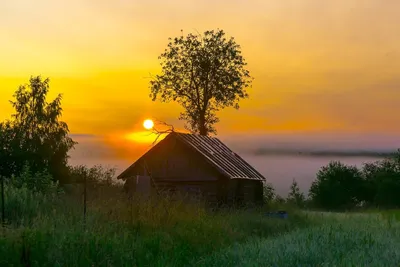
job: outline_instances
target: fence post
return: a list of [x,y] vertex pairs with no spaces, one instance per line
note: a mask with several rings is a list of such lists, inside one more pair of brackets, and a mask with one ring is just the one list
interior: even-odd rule
[[0,176],[1,178],[1,204],[2,202],[1,206],[2,220],[2,227],[4,230],[5,226],[5,199],[4,180],[4,176]]
[[130,219],[131,227],[133,227],[133,219],[134,221],[133,214],[133,185],[134,187],[133,180],[134,180],[132,176],[131,178],[128,178],[129,184],[130,184],[128,188],[130,196],[129,195],[130,203]]
[[88,175],[84,174],[84,198],[83,202],[84,206],[83,212],[84,220],[84,228],[86,225],[86,218],[87,202],[87,180],[86,176]]

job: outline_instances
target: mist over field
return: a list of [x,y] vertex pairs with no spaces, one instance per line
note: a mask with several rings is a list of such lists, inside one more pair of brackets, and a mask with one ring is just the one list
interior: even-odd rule
[[303,134],[247,135],[227,137],[221,137],[231,148],[240,151],[251,154],[266,154],[283,153],[294,154],[310,152],[326,152],[327,155],[340,153],[345,154],[355,154],[359,156],[374,154],[389,153],[397,150],[400,146],[400,139],[396,135],[368,134],[316,133],[305,133]]
[[[225,142],[228,146],[251,164],[273,184],[279,194],[286,195],[292,180],[296,179],[302,191],[307,192],[319,169],[333,160],[338,160],[348,164],[360,166],[366,162],[372,162],[390,154],[400,147],[399,139],[394,136],[373,135],[327,134],[301,134],[255,135],[217,136],[221,141]],[[75,135],[74,137],[79,143],[71,153],[70,163],[74,165],[85,164],[90,166],[98,164],[117,168],[117,175],[126,168],[150,148],[151,144],[140,145],[134,146],[128,156],[120,156],[114,148],[104,143],[100,137],[85,135]]]

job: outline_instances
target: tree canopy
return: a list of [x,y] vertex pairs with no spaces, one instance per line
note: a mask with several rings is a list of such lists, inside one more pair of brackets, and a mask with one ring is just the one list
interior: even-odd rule
[[200,34],[191,34],[174,38],[169,38],[168,46],[159,57],[162,70],[162,74],[154,76],[150,83],[151,92],[150,96],[154,102],[158,97],[162,102],[177,101],[184,109],[179,118],[186,121],[185,127],[195,133],[205,135],[216,133],[215,124],[219,121],[216,112],[226,107],[239,108],[239,100],[248,97],[246,89],[251,85],[252,79],[246,67],[247,63],[241,53],[241,48],[232,37],[226,39],[224,30],[210,30]]
[[349,166],[337,161],[332,161],[326,166],[324,166],[318,171],[316,179],[312,184],[309,192],[310,198],[317,206],[331,210],[340,209],[346,209],[353,208],[363,200],[363,194],[364,180],[361,171],[355,166]]
[[47,171],[57,180],[61,180],[67,176],[68,170],[67,165],[68,151],[73,148],[76,143],[69,136],[69,132],[68,125],[60,119],[62,115],[62,109],[61,105],[62,95],[59,94],[53,101],[47,103],[47,97],[49,90],[49,79],[43,79],[39,76],[35,77],[31,77],[28,84],[19,86],[14,95],[14,100],[10,101],[15,111],[11,119],[0,124],[0,155],[2,162],[0,171],[0,175],[8,177],[12,175],[18,175],[23,169],[26,164],[33,173],[38,172]]

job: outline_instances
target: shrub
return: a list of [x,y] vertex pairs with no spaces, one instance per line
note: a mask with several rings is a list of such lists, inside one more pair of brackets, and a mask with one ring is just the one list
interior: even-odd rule
[[291,184],[289,195],[288,193],[287,202],[289,204],[300,208],[304,207],[305,203],[305,197],[303,193],[299,191],[301,190],[300,189],[295,179],[293,179],[292,186]]
[[20,174],[21,175],[16,176],[12,176],[12,177],[6,180],[8,184],[16,188],[25,188],[34,192],[39,192],[49,194],[57,193],[59,189],[58,186],[58,182],[54,182],[52,177],[47,171],[43,171],[34,173],[31,172],[29,165],[24,165],[23,169]]
[[53,204],[57,201],[62,191],[58,186],[58,182],[53,182],[52,176],[45,171],[34,173],[31,172],[29,166],[25,165],[19,176],[13,176],[9,178],[3,178],[5,182],[4,185],[4,204],[6,213],[5,218],[8,223],[15,224],[22,224],[31,223],[33,219],[41,213],[41,212],[49,210]]
[[107,168],[100,165],[96,165],[90,168],[84,165],[80,165],[76,166],[69,166],[70,180],[71,183],[82,183],[85,177],[88,183],[96,183],[108,185],[112,185],[114,176],[115,176],[116,170],[115,168]]
[[276,195],[274,187],[270,183],[266,183],[264,184],[263,195],[264,203],[268,205],[272,203],[275,198]]
[[364,164],[362,171],[366,181],[366,186],[365,199],[368,203],[376,206],[388,208],[389,207],[400,207],[400,197],[398,192],[400,191],[400,168],[399,153],[393,157],[372,163]]
[[282,205],[286,203],[286,200],[281,196],[277,194],[274,199],[275,204],[280,205]]
[[349,209],[353,208],[363,200],[364,194],[364,180],[361,171],[355,166],[349,166],[337,161],[332,161],[326,166],[324,166],[318,171],[316,179],[312,184],[310,189],[309,196],[316,207],[330,210]]
[[45,193],[31,190],[24,184],[18,187],[8,182],[5,186],[5,194],[4,198],[5,210],[5,219],[8,224],[17,225],[29,225],[38,217],[42,214],[46,214],[51,211],[53,206],[57,203],[58,199],[58,195],[49,193],[50,192]]

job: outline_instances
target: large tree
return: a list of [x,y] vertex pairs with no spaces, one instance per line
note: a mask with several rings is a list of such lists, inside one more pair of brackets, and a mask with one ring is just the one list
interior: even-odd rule
[[166,49],[160,56],[162,71],[160,75],[156,75],[150,82],[151,96],[154,102],[158,97],[162,102],[177,101],[184,109],[179,118],[187,122],[185,127],[195,133],[205,135],[216,133],[215,124],[219,121],[216,112],[226,107],[232,106],[238,109],[240,99],[248,97],[246,89],[251,85],[252,79],[246,67],[247,64],[241,53],[241,48],[233,38],[226,38],[223,30],[205,31],[203,35],[199,34],[190,34],[174,38],[169,38],[169,43]]
[[49,79],[43,79],[39,76],[35,77],[31,77],[28,84],[19,86],[14,95],[15,101],[10,101],[15,110],[15,112],[10,120],[0,124],[0,153],[2,164],[7,167],[0,169],[0,175],[6,176],[17,175],[23,170],[24,165],[28,165],[32,172],[38,172],[47,171],[52,175],[54,179],[61,181],[65,179],[68,173],[67,165],[68,151],[73,148],[76,143],[69,137],[69,132],[68,125],[60,119],[62,115],[62,109],[61,104],[62,96],[58,95],[53,101],[47,103],[47,97],[49,90]]

